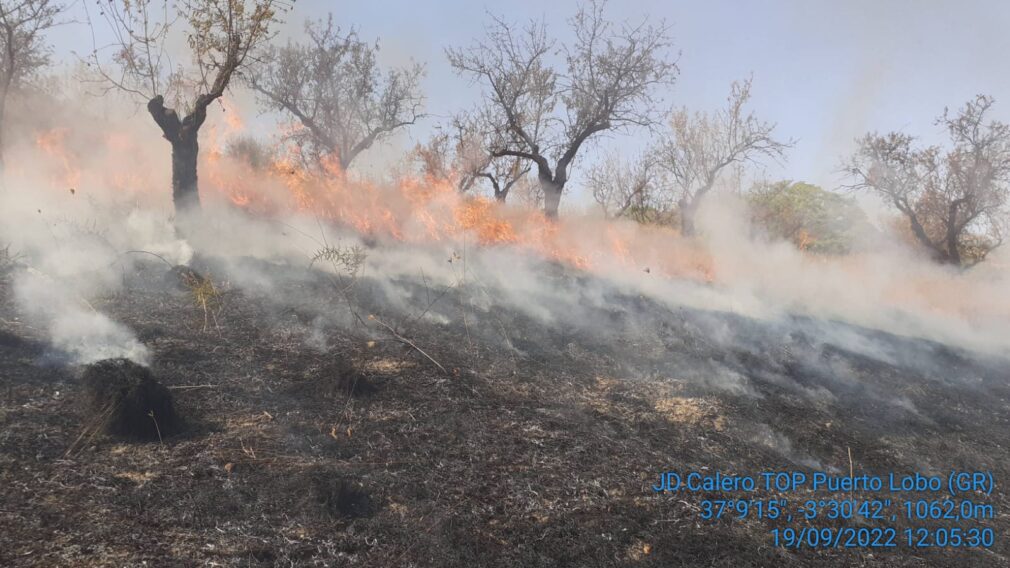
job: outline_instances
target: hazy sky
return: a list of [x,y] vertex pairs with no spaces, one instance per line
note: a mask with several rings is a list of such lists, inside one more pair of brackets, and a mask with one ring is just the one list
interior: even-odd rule
[[[779,137],[797,139],[786,165],[769,167],[768,176],[807,180],[833,188],[841,181],[836,171],[842,156],[852,150],[854,138],[870,130],[903,129],[937,142],[939,131],[931,121],[947,106],[958,106],[977,93],[991,94],[997,98],[996,116],[1010,118],[1010,1],[857,0],[707,0],[612,0],[608,6],[611,17],[639,20],[646,16],[671,23],[681,71],[678,81],[665,97],[669,105],[711,110],[723,104],[730,82],[754,74],[753,107],[762,118],[777,124]],[[543,17],[560,40],[568,36],[565,18],[574,11],[575,1],[516,0],[499,4],[468,0],[425,2],[405,0],[340,1],[298,0],[283,33],[285,37],[298,31],[306,18],[322,17],[330,10],[340,25],[357,27],[362,37],[381,39],[383,61],[396,64],[410,58],[427,63],[425,87],[431,117],[395,146],[403,147],[426,136],[432,125],[455,110],[471,105],[479,89],[456,77],[444,59],[443,46],[466,44],[482,34],[487,10],[517,21]],[[53,34],[59,59],[71,60],[70,50],[88,51],[92,43],[85,25],[68,25]],[[634,142],[611,140],[627,146],[634,147]]]

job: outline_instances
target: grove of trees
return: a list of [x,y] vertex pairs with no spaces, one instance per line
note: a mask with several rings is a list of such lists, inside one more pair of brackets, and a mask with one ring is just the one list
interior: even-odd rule
[[659,119],[656,96],[659,87],[670,84],[677,74],[677,68],[669,53],[670,41],[667,26],[644,23],[634,25],[614,23],[605,17],[604,3],[594,0],[580,7],[569,23],[575,40],[559,46],[549,35],[545,21],[533,21],[523,27],[495,17],[485,31],[486,39],[466,48],[451,48],[446,51],[450,64],[461,74],[481,84],[484,89],[485,110],[481,114],[488,119],[486,144],[492,158],[512,157],[527,160],[535,165],[547,217],[556,219],[561,198],[580,150],[595,137],[607,132],[620,132],[656,124]]
[[[687,238],[697,234],[696,214],[704,202],[719,198],[720,187],[742,179],[752,168],[783,161],[794,142],[778,137],[775,124],[760,119],[751,108],[752,79],[733,82],[723,108],[702,110],[666,106],[664,99],[680,73],[669,27],[663,22],[614,20],[604,0],[583,0],[564,25],[556,28],[543,19],[518,24],[490,14],[482,35],[468,45],[445,48],[446,63],[478,93],[476,105],[443,118],[433,134],[411,151],[412,166],[433,179],[450,181],[461,195],[485,190],[501,203],[517,194],[524,200],[536,200],[547,218],[555,219],[574,174],[605,216],[677,228]],[[279,0],[98,0],[97,18],[89,23],[106,39],[84,58],[106,92],[123,92],[144,107],[171,146],[172,195],[178,219],[199,210],[199,136],[212,104],[240,84],[254,93],[264,112],[273,112],[295,125],[285,136],[317,176],[348,171],[364,153],[425,119],[425,64],[382,65],[378,42],[366,41],[356,28],[341,29],[332,16],[304,23],[304,31],[281,44],[274,40],[280,22],[293,5]],[[947,134],[947,145],[923,145],[906,132],[866,133],[844,165],[849,188],[878,197],[896,213],[908,239],[940,263],[963,268],[978,264],[1003,243],[1010,220],[1010,124],[993,118],[995,99],[981,94],[955,110],[945,110],[935,123]],[[812,252],[837,253],[850,249],[854,233],[875,231],[852,199],[804,182],[758,183],[746,196],[752,219],[764,233]],[[51,52],[45,35],[66,22],[67,5],[57,0],[0,0],[0,168],[3,172],[7,102],[49,64]],[[264,168],[274,155],[261,141],[248,137],[231,141],[227,151],[253,168]],[[648,143],[588,158],[588,148],[631,134]],[[564,26],[568,35],[554,35]]]

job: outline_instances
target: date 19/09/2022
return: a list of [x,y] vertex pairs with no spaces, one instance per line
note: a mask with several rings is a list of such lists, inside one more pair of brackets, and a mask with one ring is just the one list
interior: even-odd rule
[[[697,506],[700,520],[756,518],[779,523],[803,523],[799,526],[774,527],[769,530],[774,546],[792,549],[848,548],[990,548],[996,539],[995,530],[981,524],[996,517],[995,507],[984,501],[995,489],[995,478],[987,471],[953,471],[945,475],[927,475],[920,473],[889,473],[885,475],[838,476],[822,472],[782,471],[762,472],[755,476],[692,471],[688,472],[664,471],[652,488],[654,492],[699,494],[705,497]],[[871,522],[880,526],[816,526],[819,519],[833,521],[852,519]],[[852,492],[871,492],[875,495],[855,497]],[[932,526],[905,526],[918,521]],[[768,492],[776,496],[758,496],[753,492]]]

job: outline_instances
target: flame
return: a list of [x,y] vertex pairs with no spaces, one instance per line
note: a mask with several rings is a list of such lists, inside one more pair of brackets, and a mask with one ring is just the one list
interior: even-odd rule
[[[217,154],[209,153],[205,162],[210,190],[227,199],[232,205],[258,215],[309,214],[327,222],[351,228],[368,237],[384,237],[412,243],[464,241],[486,247],[507,245],[521,248],[541,257],[585,270],[620,267],[662,275],[693,278],[705,282],[714,281],[714,270],[706,254],[690,245],[670,229],[631,227],[620,229],[614,224],[598,219],[599,227],[591,227],[586,219],[551,221],[537,210],[504,205],[485,197],[460,195],[450,175],[446,180],[429,176],[405,176],[387,184],[357,179],[343,171],[334,156],[323,158],[320,171],[307,169],[297,147],[288,147],[266,168],[258,172],[246,165],[229,164]],[[669,253],[647,261],[645,257],[653,256],[654,246],[642,240],[669,240]]]
[[243,119],[236,106],[232,104],[231,100],[223,97],[219,99],[227,128],[226,132],[231,133],[235,133],[242,132],[245,128],[245,124]]
[[[202,135],[200,170],[201,197],[208,203],[227,204],[259,217],[283,217],[293,214],[309,215],[329,224],[349,228],[366,237],[416,243],[443,243],[449,246],[510,247],[544,259],[588,271],[620,276],[638,274],[645,278],[684,279],[714,285],[748,284],[747,278],[763,286],[780,286],[780,279],[764,275],[767,266],[757,259],[734,268],[732,257],[718,256],[704,240],[684,239],[673,229],[581,215],[564,216],[559,220],[549,220],[538,210],[459,193],[452,171],[445,178],[409,174],[387,182],[366,181],[342,170],[336,157],[324,158],[320,168],[310,167],[295,145],[277,144],[270,162],[255,164],[222,151],[230,137],[243,133],[244,124],[233,108],[225,113],[230,117]],[[117,193],[167,203],[169,198],[168,146],[153,144],[126,133],[95,134],[83,144],[83,133],[60,128],[38,133],[35,146],[51,166],[44,174],[52,179],[54,188],[65,192],[68,187],[110,188]],[[978,300],[971,282],[925,269],[896,278],[879,280],[881,299],[886,305],[969,321],[1010,317],[1010,309],[1001,303],[997,310]],[[853,255],[829,259],[807,253],[802,256],[810,272],[838,271],[845,281],[871,277],[878,268],[879,257]],[[89,163],[111,166],[83,168],[81,155],[68,149],[87,146]],[[295,134],[299,126],[287,126],[282,133]],[[10,173],[20,165],[14,160]]]
[[67,149],[67,138],[70,132],[69,128],[55,128],[38,133],[36,137],[36,146],[47,156],[56,160],[61,166],[60,171],[53,176],[64,188],[68,188],[75,193],[81,184],[82,176],[82,170],[77,164],[78,158]]

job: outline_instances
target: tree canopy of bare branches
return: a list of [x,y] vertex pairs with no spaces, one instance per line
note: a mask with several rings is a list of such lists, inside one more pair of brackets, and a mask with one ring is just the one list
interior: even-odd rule
[[[184,0],[177,4],[154,0],[103,0],[100,11],[114,38],[110,46],[96,46],[89,63],[98,70],[108,87],[132,94],[146,103],[148,111],[172,146],[173,198],[177,212],[199,209],[197,180],[198,132],[206,119],[208,107],[223,95],[237,73],[250,62],[250,55],[270,38],[270,28],[286,5],[274,0]],[[172,61],[166,47],[175,30],[183,26],[191,58],[188,65]],[[111,49],[111,61],[104,60],[102,54]]]
[[678,200],[682,234],[689,236],[696,234],[695,218],[698,207],[707,194],[716,186],[722,176],[731,166],[749,163],[758,163],[762,158],[783,159],[792,142],[779,142],[772,135],[775,125],[761,121],[751,112],[746,111],[745,107],[751,95],[751,79],[741,82],[733,82],[727,101],[727,107],[711,115],[703,112],[690,113],[685,107],[675,111],[670,120],[670,129],[660,147],[660,159]]
[[531,166],[526,160],[513,156],[493,157],[487,147],[488,141],[487,117],[480,112],[460,113],[451,120],[448,126],[440,129],[425,143],[415,147],[415,155],[420,161],[424,173],[435,178],[453,180],[460,193],[465,193],[485,182],[489,184],[493,197],[500,202],[505,202],[510,190],[529,173]]
[[945,151],[936,145],[916,149],[914,137],[894,131],[885,135],[869,134],[859,141],[859,149],[846,168],[855,181],[850,187],[872,191],[883,198],[907,219],[912,235],[939,262],[959,266],[971,266],[985,259],[990,251],[1002,244],[1010,211],[1007,206],[1010,195],[1010,124],[986,118],[994,103],[993,97],[979,95],[953,114],[947,109],[935,122],[947,130],[952,147]]
[[0,0],[0,171],[3,166],[3,127],[8,98],[11,92],[20,86],[21,82],[49,62],[49,50],[43,39],[43,33],[58,24],[57,19],[65,9],[65,5],[54,0]]
[[324,157],[335,156],[342,170],[346,170],[358,155],[398,130],[413,124],[422,116],[423,97],[419,89],[425,68],[420,64],[382,72],[377,59],[378,45],[361,41],[354,30],[343,34],[330,15],[326,21],[306,22],[308,44],[290,42],[285,46],[268,49],[264,55],[265,64],[247,77],[249,84],[260,96],[266,106],[287,112],[294,116],[304,128],[292,135],[303,151],[318,165]]
[[493,137],[490,147],[493,158],[509,156],[529,161],[536,166],[538,179],[544,194],[545,215],[556,218],[562,193],[569,178],[572,165],[581,148],[595,136],[607,131],[622,131],[635,126],[650,126],[656,122],[655,88],[672,82],[677,72],[676,64],[666,56],[670,42],[666,25],[614,23],[604,17],[604,2],[594,1],[580,7],[569,23],[576,38],[570,43],[559,45],[549,38],[546,23],[535,21],[520,27],[495,17],[486,29],[486,38],[467,48],[451,48],[446,51],[450,63],[458,73],[482,84],[489,116],[493,117]]
[[600,206],[607,218],[626,218],[641,223],[663,223],[667,222],[673,209],[668,187],[664,182],[664,177],[655,153],[650,151],[630,160],[622,159],[617,153],[609,154],[590,169],[586,177],[586,186],[591,192],[594,199]]

